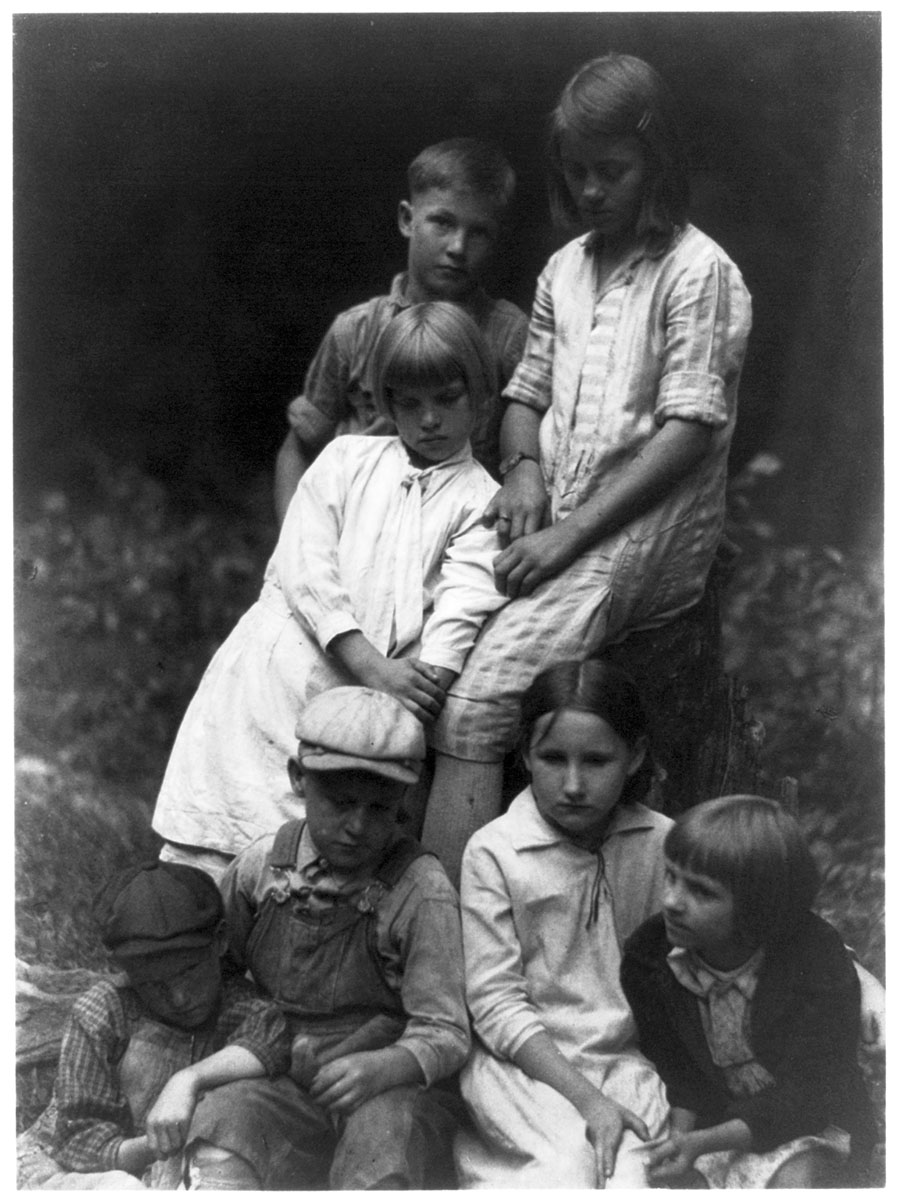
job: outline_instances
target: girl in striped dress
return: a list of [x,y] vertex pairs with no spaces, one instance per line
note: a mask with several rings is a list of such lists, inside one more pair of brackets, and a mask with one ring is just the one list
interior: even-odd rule
[[718,245],[688,222],[685,163],[669,95],[653,68],[635,57],[610,54],[585,64],[566,85],[552,119],[549,146],[551,193],[555,215],[588,229],[553,255],[539,278],[524,357],[504,393],[507,404],[501,435],[502,487],[488,507],[504,547],[495,564],[497,585],[512,601],[487,622],[449,695],[432,739],[439,753],[424,832],[424,843],[438,848],[451,874],[469,835],[499,812],[502,759],[514,739],[520,697],[536,674],[550,662],[593,654],[629,631],[666,623],[700,599],[723,525],[727,457],[736,417],[737,388],[750,324],[750,298],[737,268]]

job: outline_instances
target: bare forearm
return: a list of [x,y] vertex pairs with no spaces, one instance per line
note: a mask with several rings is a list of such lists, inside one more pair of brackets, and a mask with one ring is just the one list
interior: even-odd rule
[[719,1125],[699,1130],[693,1130],[685,1135],[689,1140],[693,1160],[704,1154],[721,1150],[749,1151],[753,1141],[750,1129],[743,1120],[734,1119]]
[[288,507],[298,484],[311,460],[311,456],[304,450],[294,432],[290,428],[278,452],[275,465],[274,502],[278,523],[282,524]]
[[255,1054],[243,1046],[234,1045],[228,1046],[184,1069],[181,1074],[188,1076],[195,1086],[198,1093],[239,1079],[260,1077],[266,1073],[262,1064]]
[[707,452],[712,434],[710,427],[695,422],[673,419],[667,422],[647,443],[622,475],[609,485],[602,487],[581,506],[553,527],[554,536],[565,541],[571,560],[641,515],[666,496],[703,458]]
[[156,1156],[150,1148],[146,1136],[125,1139],[120,1145],[116,1155],[116,1168],[137,1176],[141,1176],[148,1166],[155,1161]]
[[526,405],[512,401],[508,406],[504,415],[500,431],[500,457],[505,458],[518,452],[537,458],[539,454],[539,431],[543,415]]
[[548,1034],[540,1032],[534,1035],[526,1041],[512,1057],[515,1064],[531,1078],[548,1085],[561,1094],[581,1112],[596,1097],[597,1089],[560,1052]]
[[355,630],[337,636],[327,645],[327,650],[337,658],[346,669],[361,685],[375,688],[379,688],[383,680],[384,656],[372,645],[361,631]]

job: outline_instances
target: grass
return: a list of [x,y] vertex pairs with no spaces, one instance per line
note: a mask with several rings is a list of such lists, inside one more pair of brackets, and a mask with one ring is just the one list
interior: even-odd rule
[[[157,852],[149,820],[167,755],[182,713],[213,651],[255,597],[275,532],[264,489],[242,515],[179,510],[159,485],[129,468],[118,468],[94,456],[90,495],[78,501],[60,491],[43,494],[19,513],[16,532],[16,951],[25,961],[63,968],[103,966],[103,953],[92,929],[91,904],[97,888],[117,867]],[[742,520],[742,541],[749,546],[729,586],[723,632],[730,666],[749,687],[750,707],[768,731],[763,765],[768,786],[786,774],[799,780],[799,815],[824,877],[819,907],[874,974],[884,979],[881,576],[875,565],[851,563],[834,551],[780,546],[770,532]],[[20,1117],[34,1116],[45,1099],[47,1079],[20,1078]]]

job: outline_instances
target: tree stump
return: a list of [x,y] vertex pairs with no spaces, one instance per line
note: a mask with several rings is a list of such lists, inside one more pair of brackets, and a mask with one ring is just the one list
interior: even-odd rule
[[[721,601],[733,552],[722,549],[712,565],[702,600],[678,618],[655,629],[632,632],[619,642],[604,648],[600,655],[628,671],[637,684],[648,716],[656,779],[648,803],[672,817],[701,801],[721,795],[756,791],[759,769],[759,756],[764,736],[764,727],[747,713],[747,690],[724,672],[721,639]],[[515,754],[506,760],[506,776],[503,794],[506,805],[527,783],[527,775]]]

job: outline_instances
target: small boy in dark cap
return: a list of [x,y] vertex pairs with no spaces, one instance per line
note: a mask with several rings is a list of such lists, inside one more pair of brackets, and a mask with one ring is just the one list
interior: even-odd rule
[[403,834],[399,818],[404,793],[418,778],[426,751],[422,726],[394,697],[363,687],[339,687],[320,694],[307,705],[297,724],[298,751],[287,763],[292,786],[305,803],[306,815],[249,845],[233,862],[222,879],[231,956],[285,1012],[293,1041],[291,1076],[275,1081],[247,1080],[212,1091],[198,1105],[191,1132],[190,1173],[209,1187],[207,1169],[217,1169],[223,1186],[231,1167],[240,1181],[249,1165],[257,1187],[348,1190],[422,1187],[434,1162],[451,1147],[459,1101],[438,1083],[456,1072],[469,1053],[470,1037],[465,1005],[458,898],[439,861]]
[[200,869],[179,864],[157,862],[127,869],[114,877],[99,896],[98,908],[101,936],[114,966],[124,974],[122,982],[100,981],[76,1001],[64,1036],[53,1099],[39,1123],[52,1157],[35,1155],[30,1175],[20,1186],[47,1188],[177,1187],[182,1178],[181,1152],[197,1101],[206,1090],[239,1078],[276,1075],[289,1067],[289,1044],[284,1019],[276,1005],[260,997],[246,979],[223,982],[221,965],[224,943],[222,900],[214,882]]

